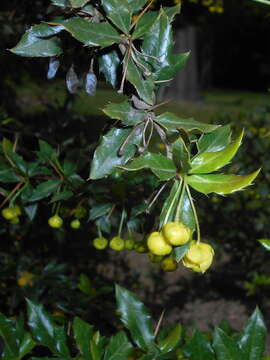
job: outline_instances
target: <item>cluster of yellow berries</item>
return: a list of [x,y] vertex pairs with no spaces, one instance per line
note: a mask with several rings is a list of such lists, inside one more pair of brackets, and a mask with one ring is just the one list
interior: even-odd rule
[[[63,225],[63,219],[58,215],[54,215],[48,219],[48,223],[50,227],[57,229],[61,228]],[[79,229],[81,225],[80,221],[79,219],[75,219],[71,221],[70,226],[73,229]]]
[[[163,256],[171,254],[174,246],[179,246],[183,245],[187,243],[191,240],[191,230],[187,226],[180,222],[169,222],[163,226],[161,232],[155,232],[151,233],[147,240],[147,244],[149,249],[151,253],[157,256]],[[199,272],[205,272],[209,268],[213,261],[214,251],[212,247],[208,244],[199,242],[191,241],[190,246],[187,252],[183,258],[182,262],[185,267],[190,268],[194,271]],[[171,263],[173,258],[169,257],[167,261]]]
[[114,236],[109,242],[106,238],[103,237],[99,237],[95,238],[92,242],[92,244],[95,248],[99,250],[103,250],[107,248],[108,247],[116,251],[120,251],[125,249],[128,250],[135,250],[138,252],[146,252],[147,250],[142,241],[138,242],[136,242],[132,239],[123,240],[120,236]]
[[20,220],[19,219],[19,218],[22,214],[21,208],[17,205],[16,205],[12,207],[7,207],[3,209],[2,209],[1,213],[3,217],[4,218],[10,222],[12,224],[18,224]]

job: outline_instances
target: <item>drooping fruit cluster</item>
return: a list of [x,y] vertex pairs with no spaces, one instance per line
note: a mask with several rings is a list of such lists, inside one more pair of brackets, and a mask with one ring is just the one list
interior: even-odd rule
[[19,219],[19,218],[22,214],[21,208],[17,205],[11,207],[7,207],[3,209],[2,209],[1,213],[4,219],[8,220],[11,224],[18,224],[20,220]]
[[202,242],[198,243],[194,241],[190,245],[189,249],[183,259],[183,265],[186,267],[191,269],[196,272],[200,272],[204,273],[211,265],[213,260],[214,252],[213,248],[208,244]]

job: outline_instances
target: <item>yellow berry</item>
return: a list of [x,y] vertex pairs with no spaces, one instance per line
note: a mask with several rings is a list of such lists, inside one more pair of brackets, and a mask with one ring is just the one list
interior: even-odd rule
[[81,224],[79,220],[77,219],[73,219],[75,220],[71,221],[70,225],[72,229],[79,229]]
[[22,215],[22,212],[20,206],[16,205],[13,207],[14,213],[15,211],[16,216],[18,216]]
[[20,221],[19,217],[17,216],[13,218],[10,220],[11,225],[12,224],[15,225],[19,223]]
[[174,271],[176,270],[178,265],[174,258],[170,256],[170,257],[165,258],[161,263],[161,267],[164,271],[171,272],[169,271]]
[[59,228],[63,225],[63,221],[61,217],[57,215],[55,215],[53,216],[48,219],[48,223],[50,227],[55,228]]
[[214,252],[213,248],[208,244],[204,243],[201,243],[193,242],[190,247],[183,259],[183,265],[188,268],[190,268],[194,271],[196,272],[200,272],[204,273],[211,265],[213,260]]
[[191,234],[191,230],[187,226],[180,222],[169,222],[163,226],[162,233],[166,240],[170,245],[177,246],[182,245],[186,243],[190,240]]
[[170,254],[172,250],[172,246],[166,242],[166,241],[162,234],[158,232],[155,232],[151,233],[147,240],[147,245],[150,251],[155,255],[166,255]]
[[98,237],[100,238],[95,238],[92,243],[93,243],[93,245],[96,249],[101,250],[105,249],[107,247],[108,241],[107,239],[103,237]]
[[13,207],[9,207],[11,208],[4,208],[1,212],[2,216],[7,220],[10,220],[16,217],[17,216],[16,212]]
[[124,250],[125,244],[124,240],[120,237],[116,236],[117,237],[113,237],[110,241],[109,245],[113,250],[117,251],[121,251],[123,248]]

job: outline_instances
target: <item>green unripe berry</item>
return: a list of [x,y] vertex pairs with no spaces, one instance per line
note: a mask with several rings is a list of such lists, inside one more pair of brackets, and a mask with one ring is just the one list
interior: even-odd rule
[[125,240],[125,249],[129,250],[133,250],[134,248],[135,243],[133,239],[127,239],[129,240]]
[[101,250],[105,249],[107,247],[108,241],[107,239],[103,237],[98,237],[100,238],[95,238],[92,242],[93,245],[96,249]]
[[134,247],[135,250],[139,253],[144,253],[148,252],[148,249],[144,243],[145,242],[139,241],[141,242],[136,243]]
[[19,217],[18,216],[14,216],[16,217],[13,217],[10,221],[11,224],[15,225],[19,223],[20,221]]
[[77,219],[73,219],[75,220],[71,221],[70,225],[72,229],[79,229],[81,225],[80,221]]
[[86,207],[85,209],[83,206],[79,206],[75,209],[74,214],[74,215],[77,219],[81,219],[85,217],[86,217],[87,213]]
[[20,206],[16,205],[13,207],[14,213],[15,211],[16,216],[18,216],[22,215],[22,212]]
[[120,237],[117,236],[112,238],[109,244],[110,248],[111,248],[116,251],[122,251],[120,250],[124,249],[125,245],[125,241]]
[[175,271],[176,270],[178,265],[174,258],[172,258],[171,256],[166,258],[161,262],[161,267],[164,271],[169,272]]
[[13,207],[9,208],[4,208],[1,212],[2,216],[7,220],[10,220],[16,217],[17,216],[16,211],[15,212]]
[[63,225],[63,221],[61,217],[57,215],[55,215],[53,216],[48,219],[48,223],[50,227],[55,228],[59,228]]

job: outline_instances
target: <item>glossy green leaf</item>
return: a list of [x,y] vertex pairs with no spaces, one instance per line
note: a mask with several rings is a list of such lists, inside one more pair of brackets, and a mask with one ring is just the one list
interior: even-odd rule
[[31,31],[31,35],[36,36],[34,37],[45,38],[50,37],[57,34],[63,30],[64,29],[63,26],[59,25],[57,26],[51,26],[45,23],[41,23],[43,24],[35,25],[28,30],[29,31]]
[[[191,340],[188,344],[184,349],[184,353],[192,360],[215,360],[216,358],[213,350],[208,340],[197,330],[196,330]],[[227,358],[227,360],[231,359]]]
[[42,305],[38,305],[31,301],[32,300],[27,299],[28,319],[28,324],[37,343],[47,346],[53,353],[66,357],[67,360],[70,358],[69,350],[66,344],[66,336],[64,328],[63,328],[53,323],[51,316],[44,310]]
[[179,263],[183,258],[187,252],[190,246],[190,242],[187,243],[181,246],[175,247],[173,251],[175,259],[175,261]]
[[120,319],[129,330],[131,334],[133,341],[142,349],[146,349],[152,346],[154,341],[153,324],[151,317],[148,311],[145,307],[143,303],[133,294],[127,290],[123,288],[118,285],[115,286],[116,292],[117,310],[120,315]]
[[90,339],[92,338],[93,332],[93,326],[87,323],[81,319],[77,317],[76,316],[73,322],[73,332],[76,343],[77,346],[80,351],[81,354],[85,360],[93,360],[91,353]]
[[140,143],[142,138],[142,134],[141,129],[134,133],[134,136],[131,136],[127,144],[123,150],[123,155],[119,156],[119,149],[127,139],[127,138],[131,133],[132,129],[124,129],[112,128],[107,134],[102,137],[101,141],[94,154],[91,166],[90,179],[98,179],[108,175],[112,173],[113,169],[118,166],[123,166],[129,159],[133,157],[136,151],[136,145]]
[[28,169],[28,165],[24,159],[23,158],[23,157],[14,152],[11,152],[5,155],[12,161],[12,162],[16,168],[20,173],[26,174]]
[[[18,44],[13,48],[9,50],[17,55],[29,57],[48,57],[57,56],[62,53],[62,49],[60,44],[60,40],[56,37],[45,38],[41,38],[36,31],[35,27],[28,29],[22,37]],[[53,31],[54,27],[50,27],[47,25],[45,23],[43,29],[49,29]]]
[[237,343],[222,330],[218,328],[216,328],[214,333],[213,346],[215,352],[217,357],[217,360],[236,360],[245,359],[243,352],[242,352]]
[[9,358],[12,359],[12,355],[16,360],[18,353],[18,347],[16,333],[16,329],[14,324],[13,321],[7,318],[2,314],[0,312],[0,335],[4,341],[6,348],[6,353],[8,353]]
[[107,14],[107,17],[120,29],[127,35],[129,34],[129,33],[131,22],[132,13],[127,0],[121,0],[121,4],[119,4],[119,0],[102,0],[102,5],[105,10]]
[[4,165],[0,164],[0,178],[2,183],[6,183],[19,182],[20,180],[20,176],[15,173],[14,169],[9,167],[6,165]]
[[140,69],[135,65],[131,59],[128,60],[127,73],[127,79],[135,88],[140,98],[148,104],[153,105],[153,97],[154,83],[149,76],[145,81],[142,75],[142,70],[138,70]]
[[179,215],[180,221],[184,223],[187,226],[193,231],[195,231],[196,225],[194,214],[192,208],[189,197],[188,196],[186,190],[185,192],[179,210]]
[[67,0],[50,0],[53,5],[57,6],[62,7],[64,8],[69,6],[69,1]]
[[82,7],[87,4],[90,0],[69,0],[72,7],[74,8],[78,8]]
[[181,11],[181,3],[178,3],[178,4],[174,6],[166,7],[163,8],[165,13],[171,22],[172,20],[173,22],[175,15],[176,15],[180,13]]
[[52,147],[51,145],[50,145],[46,142],[42,140],[39,140],[39,150],[37,153],[39,159],[44,162],[48,162],[48,160],[54,159],[56,156],[56,152]]
[[19,346],[19,359],[21,359],[26,355],[30,353],[33,348],[34,348],[36,344],[31,335],[29,332],[25,332],[22,339],[21,340]]
[[264,248],[268,251],[270,251],[270,239],[260,239],[258,240]]
[[227,126],[221,126],[212,132],[207,134],[203,134],[200,138],[197,144],[198,150],[200,153],[205,152],[216,152],[222,150],[230,143],[231,139],[231,130],[230,125],[225,125]]
[[182,175],[183,174],[187,174],[191,167],[190,158],[190,153],[186,146],[184,141],[182,137],[180,137],[172,144],[173,160],[178,170],[179,169]]
[[108,104],[103,110],[103,112],[111,118],[121,120],[124,125],[131,126],[135,125],[144,120],[144,119],[146,115],[145,111],[141,110],[138,110],[133,107],[128,100],[125,100],[124,102],[116,104]]
[[129,171],[137,171],[143,169],[150,169],[161,181],[165,181],[170,179],[176,175],[176,169],[174,164],[172,160],[160,154],[156,154],[148,152],[136,158],[130,163],[126,165],[121,167],[122,168]]
[[188,172],[191,174],[205,174],[213,172],[219,169],[228,164],[235,155],[239,148],[243,137],[243,131],[238,138],[234,142],[230,143],[227,147],[222,150],[214,152],[203,152],[196,156],[191,160],[191,170]]
[[105,215],[112,209],[113,205],[114,204],[108,203],[104,204],[98,204],[92,207],[90,211],[89,218],[90,221],[92,221],[100,217]]
[[195,131],[199,132],[206,133],[210,132],[216,129],[219,126],[199,122],[191,118],[183,119],[174,114],[169,112],[166,112],[156,117],[156,121],[168,131],[172,132],[176,132],[180,129],[182,129],[186,131]]
[[103,54],[98,57],[99,65],[99,70],[105,77],[106,81],[110,83],[114,88],[117,86],[117,73],[118,67],[120,63],[120,59],[118,54],[117,51],[113,50],[108,53]]
[[105,360],[124,360],[128,359],[129,356],[133,350],[133,346],[132,345],[129,341],[124,331],[120,331],[120,332],[110,338],[110,340],[105,350],[104,359]]
[[132,39],[137,39],[141,37],[146,33],[148,32],[151,27],[152,27],[156,20],[159,15],[155,12],[149,12],[147,13],[139,19],[135,27],[135,29],[132,35]]
[[267,330],[260,310],[257,307],[249,319],[245,327],[242,332],[238,343],[243,353],[246,360],[254,360],[261,359],[265,349]]
[[146,3],[149,1],[147,0],[127,0],[129,4],[130,8],[133,13],[135,13],[142,9]]
[[154,77],[156,81],[160,81],[162,83],[159,83],[160,86],[169,84],[168,83],[168,81],[172,80],[176,73],[178,72],[185,67],[189,58],[190,54],[190,52],[185,52],[187,53],[175,54],[170,54],[167,60],[168,65],[161,67],[158,68],[154,74]]
[[212,174],[208,175],[192,175],[187,177],[187,182],[191,187],[200,192],[204,194],[208,194],[213,192],[222,195],[229,194],[241,190],[247,186],[251,185],[253,181],[259,173],[260,169],[259,170],[248,175],[243,176],[235,175]]
[[177,324],[168,334],[165,339],[164,339],[158,343],[158,346],[162,353],[164,353],[172,351],[178,346],[179,346],[182,335],[182,328],[181,324]]
[[84,18],[74,17],[66,20],[61,20],[52,22],[51,24],[58,25],[62,25],[74,38],[88,46],[109,46],[115,43],[121,42],[122,38],[112,26],[108,22],[96,23],[92,23]]
[[56,191],[61,182],[60,180],[48,180],[48,181],[41,183],[35,188],[31,197],[31,198],[28,200],[32,202],[35,201],[45,198],[49,196],[54,192]]
[[268,0],[252,0],[255,1],[259,3],[265,4],[266,5],[270,5],[270,1]]
[[61,192],[54,195],[51,200],[50,203],[52,203],[57,201],[61,201],[70,199],[74,194],[72,191],[68,190]]

